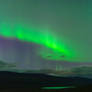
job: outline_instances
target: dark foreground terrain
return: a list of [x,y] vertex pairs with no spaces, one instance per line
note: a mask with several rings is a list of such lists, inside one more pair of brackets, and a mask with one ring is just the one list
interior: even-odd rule
[[[25,74],[21,73],[7,72],[0,72],[0,92],[23,92],[21,91],[28,92],[91,92],[92,90],[92,79],[83,78],[77,77],[58,77],[50,76],[43,74],[35,73]],[[70,86],[74,88],[55,89],[43,89],[43,87],[63,87],[65,86]]]

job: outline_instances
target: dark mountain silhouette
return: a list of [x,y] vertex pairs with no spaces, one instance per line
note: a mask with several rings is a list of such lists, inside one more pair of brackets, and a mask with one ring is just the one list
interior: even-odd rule
[[78,86],[92,84],[92,79],[85,78],[79,77],[59,77],[51,76],[43,74],[37,73],[39,74],[35,73],[26,74],[24,73],[19,74],[21,73],[9,72],[0,72],[0,87],[9,87],[7,88],[12,87],[28,87],[33,86],[33,87],[37,86],[37,87],[52,86]]

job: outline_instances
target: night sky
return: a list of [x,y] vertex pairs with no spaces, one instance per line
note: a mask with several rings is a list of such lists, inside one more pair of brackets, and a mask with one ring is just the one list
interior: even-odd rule
[[[33,70],[38,69],[55,69],[56,65],[60,67],[69,68],[82,65],[92,65],[92,1],[90,0],[0,0],[0,60],[6,63],[8,63],[16,65],[15,69],[29,69]],[[55,50],[59,53],[55,55],[54,51],[50,51],[51,48],[51,50]],[[23,31],[19,31],[20,26],[21,24],[23,28],[20,29]],[[3,30],[2,28],[2,24],[5,24]],[[8,32],[13,32],[8,35],[7,36]],[[50,42],[47,45],[46,41]],[[19,35],[19,32],[21,32],[21,35]],[[60,56],[61,54],[61,58],[57,58]],[[49,54],[50,52],[50,56],[48,56]],[[11,31],[8,30],[10,29]],[[28,34],[29,31],[29,36]],[[30,39],[27,38],[29,37]]]

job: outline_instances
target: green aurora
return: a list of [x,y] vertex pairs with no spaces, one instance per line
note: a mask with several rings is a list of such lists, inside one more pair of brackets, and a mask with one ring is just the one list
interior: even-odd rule
[[56,35],[52,33],[52,30],[46,29],[45,29],[30,27],[18,24],[12,25],[6,23],[2,23],[1,26],[0,31],[0,35],[3,37],[8,38],[17,39],[21,41],[30,42],[32,42],[36,44],[40,45],[40,46],[37,51],[37,54],[46,59],[53,60],[65,60],[72,61],[72,58],[76,57],[75,51],[68,48],[68,45],[66,43],[65,44],[63,40],[61,40],[63,41],[59,40],[59,38],[55,36]]

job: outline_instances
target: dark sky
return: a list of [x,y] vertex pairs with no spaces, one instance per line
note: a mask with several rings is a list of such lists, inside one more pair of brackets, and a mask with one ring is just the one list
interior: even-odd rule
[[[34,69],[53,68],[55,68],[57,63],[66,68],[67,67],[77,66],[82,65],[92,65],[92,22],[92,1],[90,0],[0,0],[0,23],[4,22],[12,24],[19,23],[19,22],[23,24],[28,25],[30,26],[31,24],[35,27],[38,27],[43,28],[48,26],[49,28],[53,30],[52,32],[61,39],[61,36],[63,36],[66,40],[67,43],[71,48],[76,49],[77,52],[79,52],[79,54],[75,60],[77,59],[79,60],[80,58],[80,62],[70,62],[70,63],[67,61],[55,61],[45,60],[38,56],[35,52],[37,49],[38,45],[36,44],[31,43],[23,42],[16,40],[11,39],[9,40],[1,37],[0,40],[0,59],[7,63],[12,63],[16,64],[16,67],[22,69],[20,68],[27,69],[27,68]],[[81,62],[81,59],[83,63],[79,63]]]

